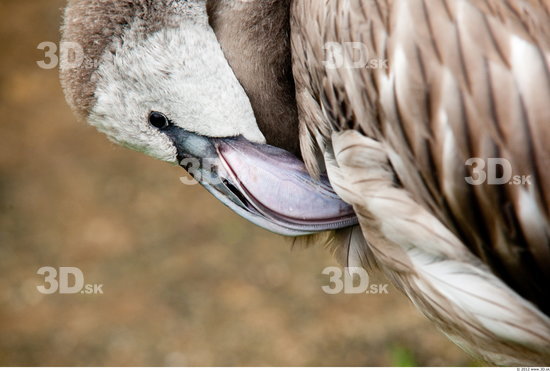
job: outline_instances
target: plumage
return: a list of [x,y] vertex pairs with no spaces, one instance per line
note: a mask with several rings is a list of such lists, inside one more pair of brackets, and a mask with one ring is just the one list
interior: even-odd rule
[[159,0],[155,1],[145,0],[110,2],[100,0],[80,1],[69,0],[65,13],[65,21],[62,27],[63,41],[77,42],[83,50],[86,60],[79,68],[62,68],[60,77],[66,94],[67,100],[75,112],[83,118],[87,118],[98,97],[95,95],[97,80],[94,75],[101,60],[110,49],[114,50],[114,40],[122,40],[129,25],[137,20],[145,34],[150,34],[169,26],[175,27],[177,21],[170,15],[178,12],[177,8],[171,6],[173,0]]
[[299,155],[298,120],[290,53],[290,27],[289,12],[290,0],[268,0],[245,2],[226,0],[207,1],[210,23],[217,36],[228,61],[250,99],[259,126],[269,143]]
[[[294,1],[292,9],[292,51],[302,137],[302,153],[309,168],[316,172],[319,151],[325,154],[330,179],[338,194],[353,205],[377,263],[426,315],[454,340],[491,363],[546,363],[550,356],[550,306],[547,285],[550,273],[549,176],[544,170],[550,160],[550,150],[544,145],[550,134],[549,3],[534,1],[441,1],[437,0],[353,1],[312,1]],[[469,158],[506,158],[516,174],[531,176],[532,183],[523,185],[470,185],[464,179],[470,175],[465,164]],[[366,46],[370,60],[387,60],[387,68],[326,68],[324,47],[327,42],[361,42]]]
[[[327,232],[328,244],[343,265],[379,268],[446,335],[475,356],[492,363],[506,365],[544,364],[550,362],[550,296],[546,286],[550,278],[550,176],[546,170],[550,165],[550,39],[550,2],[546,0],[318,0],[246,1],[208,0],[209,21],[227,61],[232,72],[220,75],[228,81],[238,80],[250,102],[246,101],[234,85],[236,100],[253,111],[259,128],[269,143],[297,154],[299,138],[300,154],[313,179],[307,178],[294,157],[258,144],[248,145],[269,165],[270,153],[277,153],[282,168],[300,174],[293,186],[309,185],[326,191],[322,199],[343,212],[335,214],[346,227],[356,222],[332,192],[315,181],[325,170],[337,195],[352,206],[360,225]],[[111,59],[126,55],[125,64],[135,68],[132,59],[141,60],[124,48],[134,40],[126,36],[129,30],[143,38],[138,45],[145,45],[168,28],[178,28],[177,19],[165,14],[174,5],[205,7],[205,0],[153,2],[137,0],[120,3],[89,0],[68,9],[64,37],[81,39],[108,65]],[[174,115],[178,124],[170,130],[154,130],[140,121],[114,139],[160,158],[190,156],[187,142],[209,154],[227,142],[213,139],[247,134],[219,120],[219,132],[193,125],[184,114]],[[108,89],[98,90],[92,77],[97,71],[83,69],[61,74],[69,101],[78,112],[88,117],[107,96],[114,100]],[[466,179],[479,176],[479,169],[467,165],[473,160],[505,159],[523,184],[470,184]],[[206,186],[220,200],[237,211],[254,222],[258,217],[254,208],[246,209],[257,200],[238,187],[239,181],[253,177],[237,177],[231,188],[220,188],[232,201],[228,201]],[[321,229],[307,220],[299,220],[300,229],[286,230],[285,220],[282,229],[292,235]],[[208,103],[210,109],[237,122],[240,116],[225,106]],[[107,108],[90,122],[101,129],[112,115]],[[183,27],[174,39],[189,42]],[[162,71],[143,69],[144,79]],[[164,104],[162,98],[150,97],[146,103]],[[144,95],[141,83],[128,88]],[[278,218],[268,210],[261,218]],[[289,199],[295,209],[300,207],[299,200]],[[161,152],[153,142],[170,147]],[[235,146],[244,140],[227,139]],[[248,129],[257,123],[248,118]],[[232,165],[244,160],[236,156]],[[193,55],[193,48],[182,49]]]

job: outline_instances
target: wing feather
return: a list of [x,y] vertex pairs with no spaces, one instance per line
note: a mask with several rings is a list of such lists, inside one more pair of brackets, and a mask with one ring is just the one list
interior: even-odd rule
[[[352,0],[330,1],[304,0],[294,2],[292,10],[293,70],[296,82],[304,159],[313,174],[325,165],[318,165],[322,152],[326,164],[332,164],[326,156],[331,151],[334,133],[350,130],[382,144],[393,178],[386,186],[404,191],[412,204],[428,213],[461,243],[453,247],[467,249],[484,262],[491,271],[524,298],[536,304],[540,310],[550,314],[550,299],[546,285],[550,278],[550,172],[546,171],[550,165],[550,58],[550,2],[545,0]],[[369,232],[366,237],[377,258],[397,269],[408,259],[410,268],[410,254],[388,256],[388,236],[377,230],[380,217],[361,207],[375,204],[368,192],[352,195],[365,187],[353,186],[341,191],[355,206]],[[522,184],[470,184],[464,180],[475,172],[465,163],[472,158],[488,159],[497,158],[509,161],[514,176],[529,181]],[[327,46],[331,43],[340,45],[345,59],[354,62],[353,43],[362,43],[370,61],[387,61],[358,68],[356,64],[335,66],[327,65]],[[345,171],[335,172],[341,162],[335,156],[332,182],[340,175],[344,183],[353,177]],[[415,289],[438,294],[416,282]],[[364,173],[375,171],[367,161],[363,168]],[[409,237],[415,234],[411,231],[395,231]],[[433,307],[425,297],[422,305]],[[416,224],[411,219],[407,229]]]

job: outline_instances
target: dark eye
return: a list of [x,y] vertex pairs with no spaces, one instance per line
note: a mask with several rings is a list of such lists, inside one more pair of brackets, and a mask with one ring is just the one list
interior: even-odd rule
[[153,126],[159,129],[163,129],[171,125],[172,124],[170,120],[162,113],[154,111],[149,114],[149,123]]

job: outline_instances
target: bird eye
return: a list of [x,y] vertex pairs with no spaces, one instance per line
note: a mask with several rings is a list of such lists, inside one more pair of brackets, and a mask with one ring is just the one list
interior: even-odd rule
[[159,129],[163,129],[167,127],[172,125],[171,121],[164,114],[159,112],[154,111],[149,114],[149,123],[153,126]]

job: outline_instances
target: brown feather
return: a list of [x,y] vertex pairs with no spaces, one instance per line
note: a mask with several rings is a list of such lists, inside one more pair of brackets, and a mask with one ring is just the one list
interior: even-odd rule
[[[550,134],[550,27],[549,2],[533,0],[393,0],[327,1],[294,1],[292,11],[292,46],[301,132],[311,138],[302,138],[304,160],[312,172],[317,172],[318,151],[330,151],[335,132],[351,129],[381,143],[397,181],[371,188],[380,178],[365,173],[355,188],[347,184],[334,184],[335,179],[350,181],[361,171],[372,172],[375,165],[356,166],[336,155],[332,181],[341,196],[356,207],[366,237],[380,266],[438,326],[461,343],[477,344],[488,360],[502,363],[516,356],[548,360],[550,355],[512,345],[487,333],[492,342],[481,344],[478,332],[483,329],[457,313],[451,314],[453,304],[438,293],[415,285],[412,272],[399,273],[405,267],[416,269],[391,241],[395,236],[387,236],[375,222],[378,218],[360,205],[369,204],[369,194],[395,193],[399,189],[407,193],[386,202],[411,207],[410,212],[428,211],[514,290],[549,315],[550,299],[546,285],[550,278],[549,174],[550,147],[544,146]],[[486,159],[497,157],[510,161],[514,174],[531,176],[532,185],[469,185],[464,178],[470,175],[464,161],[474,157]],[[387,60],[388,68],[327,68],[324,64],[326,42],[360,42],[365,44],[371,59]],[[417,231],[401,232],[423,241],[421,229],[415,218],[402,220]],[[354,156],[361,156],[362,141],[358,141]],[[462,249],[454,242],[457,254]],[[442,246],[454,244],[442,240]],[[403,216],[396,214],[394,223]]]
[[[548,61],[550,40],[548,6],[536,1],[463,1],[415,0],[411,1],[385,1],[323,2],[309,1],[295,2],[293,13],[294,72],[297,82],[301,123],[313,137],[319,134],[327,140],[322,124],[340,130],[350,128],[349,120],[360,124],[360,130],[372,138],[388,143],[403,162],[394,165],[399,180],[414,198],[437,216],[513,287],[550,314],[550,299],[545,288],[549,275],[550,254],[549,247],[548,202],[545,190],[550,189],[549,178],[543,170],[550,160],[550,150],[544,146],[550,134],[550,85]],[[536,232],[518,217],[520,186],[470,186],[464,180],[466,173],[465,161],[472,157],[503,157],[510,161],[515,174],[530,175],[534,181],[535,197],[545,216]],[[388,57],[388,69],[326,69],[321,63],[324,59],[323,43],[333,41],[342,43],[360,40],[366,43],[372,59]],[[512,37],[525,41],[532,51],[527,66],[518,66],[511,49]],[[455,155],[445,158],[450,132]],[[528,67],[531,71],[525,81],[517,72]],[[310,120],[318,110],[324,113],[325,120]],[[445,112],[448,126],[442,126],[440,112]],[[310,96],[321,105],[316,106],[303,96]],[[307,164],[310,157],[306,149],[304,156]]]
[[268,143],[285,149],[300,156],[298,129],[298,121],[291,65],[289,12],[290,0],[235,1],[229,0],[208,0],[207,4],[210,23],[219,40],[226,57],[234,72],[250,99],[258,125]]

